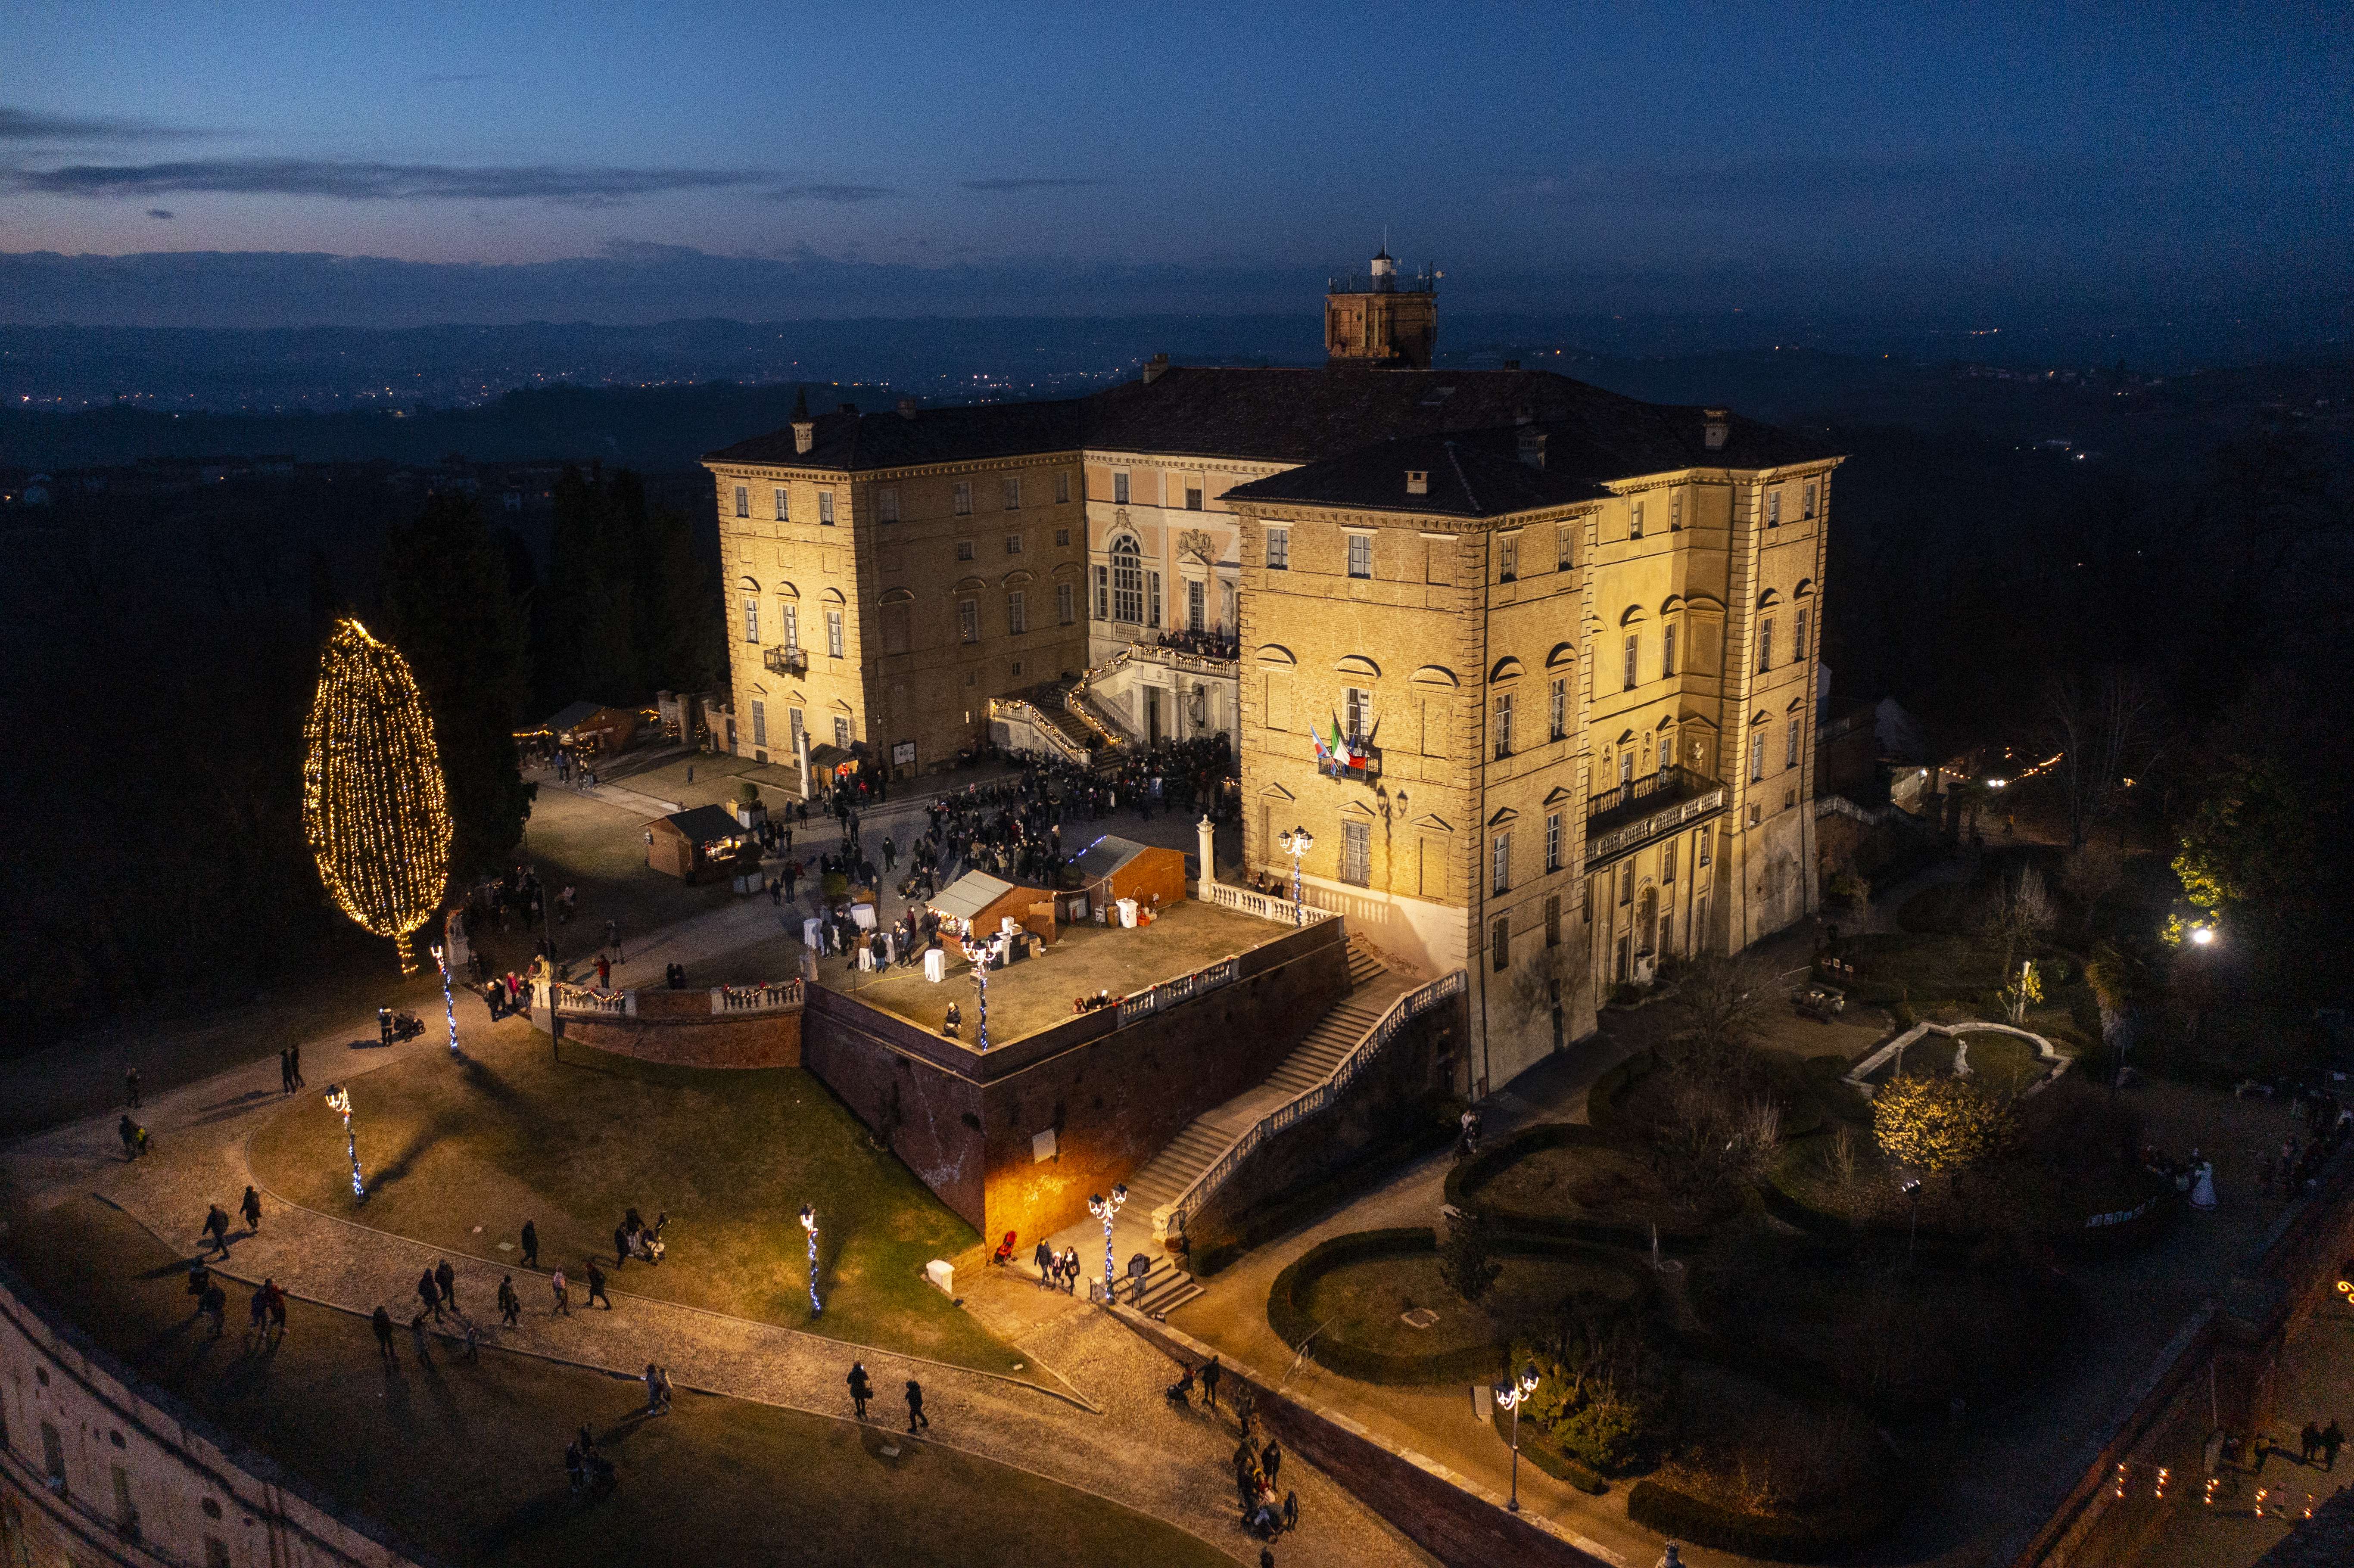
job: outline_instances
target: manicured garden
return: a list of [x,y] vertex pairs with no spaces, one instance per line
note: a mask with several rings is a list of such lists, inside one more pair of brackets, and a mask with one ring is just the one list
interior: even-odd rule
[[[567,1043],[557,1063],[545,1036],[514,1020],[474,1035],[466,1058],[422,1052],[350,1081],[359,1151],[371,1190],[364,1206],[351,1194],[342,1122],[312,1094],[301,1095],[252,1138],[249,1154],[260,1179],[281,1198],[459,1253],[512,1263],[523,1222],[535,1223],[541,1266],[579,1270],[599,1254],[615,1288],[994,1372],[1012,1372],[1026,1357],[991,1338],[920,1277],[926,1261],[954,1256],[979,1238],[804,1070],[698,1070],[646,1064]],[[667,1212],[666,1261],[613,1267],[612,1231],[631,1206],[649,1222]],[[797,1217],[804,1202],[818,1211],[824,1315],[811,1319],[807,1297],[806,1237]]]

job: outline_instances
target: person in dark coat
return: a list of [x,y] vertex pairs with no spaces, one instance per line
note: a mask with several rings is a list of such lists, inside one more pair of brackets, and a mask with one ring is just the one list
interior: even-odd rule
[[1214,1355],[1211,1361],[1201,1370],[1201,1381],[1204,1393],[1207,1407],[1213,1410],[1216,1409],[1217,1393],[1223,1372],[1219,1359]]
[[2335,1459],[2346,1441],[2346,1435],[2338,1420],[2334,1417],[2320,1433],[2320,1444],[2325,1460],[2325,1468],[2334,1471]]
[[300,1044],[296,1044],[290,1048],[289,1055],[293,1075],[294,1086],[299,1089],[306,1086],[307,1082],[302,1072]]
[[504,1277],[498,1290],[497,1301],[505,1327],[516,1328],[522,1308],[519,1297],[514,1287],[511,1274]]
[[624,1265],[629,1253],[631,1232],[627,1224],[617,1224],[613,1235],[617,1268]]
[[612,1304],[606,1291],[606,1277],[593,1258],[588,1265],[588,1287],[585,1304],[592,1306],[601,1299],[608,1310],[612,1309]]
[[1040,1239],[1033,1257],[1039,1273],[1039,1285],[1041,1288],[1050,1287],[1053,1282],[1055,1262],[1055,1253],[1046,1239]]
[[433,1276],[440,1301],[455,1311],[454,1292],[454,1270],[445,1258],[439,1261]]
[[211,1318],[213,1324],[212,1339],[220,1339],[225,1331],[226,1293],[222,1287],[214,1282],[206,1287],[199,1299],[198,1314]]
[[418,1317],[420,1320],[428,1310],[437,1323],[443,1320],[440,1288],[432,1268],[422,1270],[414,1292],[424,1305]]
[[908,1435],[916,1435],[919,1425],[925,1430],[928,1430],[928,1418],[924,1410],[924,1396],[919,1382],[910,1379],[906,1382],[906,1401],[909,1414]]
[[534,1268],[537,1266],[538,1238],[534,1222],[526,1218],[520,1234],[520,1245],[524,1266]]
[[246,1188],[240,1205],[240,1212],[249,1232],[258,1233],[261,1219],[261,1204],[255,1188],[249,1183]]
[[229,1227],[229,1216],[216,1204],[209,1206],[203,1234],[209,1234],[219,1257],[226,1259],[230,1255],[227,1237]]
[[1268,1482],[1272,1484],[1278,1478],[1282,1458],[1281,1451],[1278,1443],[1271,1439],[1261,1454],[1261,1467]]
[[282,1049],[279,1054],[281,1072],[281,1092],[290,1095],[294,1091],[293,1076],[291,1057],[287,1050]]
[[863,1421],[866,1416],[866,1404],[872,1396],[871,1386],[866,1370],[861,1361],[855,1361],[845,1380],[854,1402],[856,1417]]
[[379,1348],[380,1356],[387,1368],[397,1366],[397,1358],[393,1344],[394,1333],[393,1321],[386,1307],[379,1303],[373,1315],[372,1323],[374,1334]]

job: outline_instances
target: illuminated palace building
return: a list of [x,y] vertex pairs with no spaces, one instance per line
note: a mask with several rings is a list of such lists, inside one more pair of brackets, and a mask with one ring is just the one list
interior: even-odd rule
[[1247,867],[1291,881],[1285,834],[1306,828],[1305,895],[1414,968],[1469,972],[1476,1089],[1590,1031],[1596,999],[1677,952],[1740,949],[1814,908],[1813,716],[1832,452],[1724,410],[1647,404],[1539,370],[1434,368],[1436,278],[1401,275],[1386,254],[1328,291],[1324,368],[1194,368],[1155,359],[1138,379],[1079,400],[803,414],[787,429],[711,454],[728,579],[737,750],[788,759],[799,736],[866,756],[901,778],[941,765],[985,736],[1077,759],[1154,741],[1225,733],[1239,753]]

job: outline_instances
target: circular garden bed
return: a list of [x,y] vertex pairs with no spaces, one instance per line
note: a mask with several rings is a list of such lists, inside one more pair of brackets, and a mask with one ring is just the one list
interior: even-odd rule
[[1427,1228],[1358,1232],[1318,1245],[1283,1271],[1270,1291],[1267,1318],[1278,1335],[1333,1372],[1377,1384],[1430,1384],[1480,1382],[1501,1373],[1514,1335],[1580,1298],[1623,1308],[1638,1305],[1649,1288],[1638,1262],[1572,1242],[1508,1236],[1500,1239],[1495,1255],[1502,1268],[1490,1291],[1477,1304],[1465,1301],[1440,1278],[1437,1233]]
[[1730,1210],[1740,1195],[1732,1192],[1698,1206],[1681,1200],[1660,1181],[1655,1162],[1644,1150],[1612,1142],[1592,1127],[1570,1123],[1543,1123],[1518,1131],[1455,1168],[1445,1185],[1448,1203],[1481,1214],[1500,1231],[1585,1240],[1606,1245],[1648,1247],[1654,1226],[1664,1241],[1686,1241],[1703,1235],[1708,1220]]

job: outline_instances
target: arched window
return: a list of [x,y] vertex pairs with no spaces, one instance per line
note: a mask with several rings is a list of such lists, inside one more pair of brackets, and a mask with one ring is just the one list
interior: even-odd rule
[[1113,602],[1113,620],[1128,623],[1140,623],[1143,620],[1142,574],[1140,551],[1134,539],[1123,536],[1114,542],[1112,548]]

